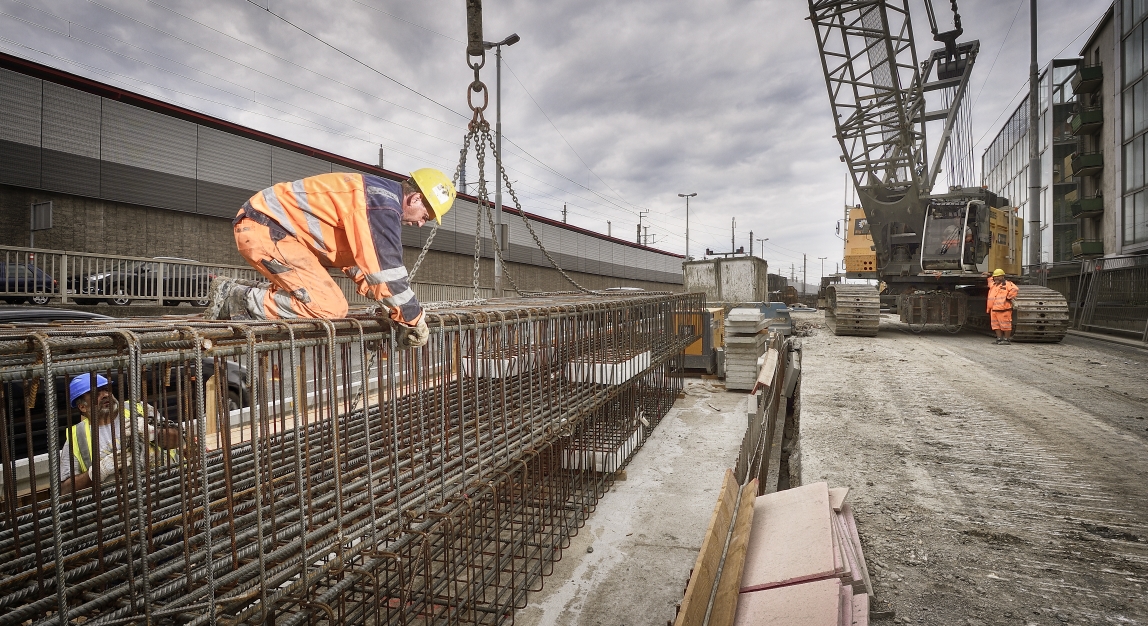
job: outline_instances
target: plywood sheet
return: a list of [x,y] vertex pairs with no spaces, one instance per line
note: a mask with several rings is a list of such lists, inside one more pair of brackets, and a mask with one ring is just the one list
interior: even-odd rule
[[840,626],[841,585],[837,578],[823,580],[739,594],[735,626]]

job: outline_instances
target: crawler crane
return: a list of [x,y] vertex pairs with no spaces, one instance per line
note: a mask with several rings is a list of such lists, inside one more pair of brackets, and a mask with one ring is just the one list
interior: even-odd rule
[[[1019,286],[1013,336],[1017,341],[1059,342],[1067,331],[1068,307],[1062,295],[1019,278],[1020,221],[1006,199],[973,184],[973,160],[968,108],[962,106],[979,48],[979,41],[957,42],[963,31],[955,0],[952,4],[954,28],[940,33],[931,0],[923,0],[935,41],[944,44],[918,65],[908,0],[809,0],[810,19],[815,29],[838,139],[862,207],[876,260],[870,274],[885,284],[881,291],[866,284],[838,284],[827,287],[826,323],[838,335],[876,335],[882,302],[897,309],[902,320],[915,329],[938,324],[953,332],[967,325],[987,327],[985,272],[1002,266]],[[926,124],[939,121],[942,129],[931,162],[927,155]],[[943,166],[950,189],[945,193],[932,193]]]

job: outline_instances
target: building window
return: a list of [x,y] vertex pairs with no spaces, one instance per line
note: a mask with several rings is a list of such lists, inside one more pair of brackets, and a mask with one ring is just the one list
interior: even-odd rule
[[1148,80],[1145,76],[1148,65],[1145,60],[1148,37],[1148,24],[1144,21],[1148,13],[1148,0],[1121,0],[1121,16],[1123,37],[1121,43],[1121,56],[1123,63],[1122,113],[1124,121],[1122,127],[1123,184],[1124,196],[1122,205],[1123,245],[1148,243],[1148,152],[1148,89]]

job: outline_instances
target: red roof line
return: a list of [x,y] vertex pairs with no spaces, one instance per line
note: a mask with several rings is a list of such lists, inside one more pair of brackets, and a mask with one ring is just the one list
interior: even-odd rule
[[[32,61],[0,52],[0,67],[111,99],[126,102],[135,106],[245,137],[312,157],[318,158],[396,180],[404,180],[407,176],[402,174],[299,143],[185,108]],[[527,217],[532,220],[635,248],[684,259],[684,256],[619,239],[538,215],[526,212]],[[477,197],[460,193],[459,197],[478,203]],[[519,210],[503,206],[505,211],[519,216]]]

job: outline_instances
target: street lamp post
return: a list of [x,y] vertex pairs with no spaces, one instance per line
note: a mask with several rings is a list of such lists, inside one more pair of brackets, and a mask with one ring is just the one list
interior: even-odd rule
[[689,246],[689,198],[697,196],[697,192],[694,193],[686,194],[679,193],[678,196],[686,199],[686,231],[685,229],[686,246],[685,253],[686,261],[690,261]]
[[502,209],[501,176],[502,157],[501,146],[501,47],[512,45],[520,41],[520,37],[515,33],[498,42],[483,42],[484,49],[495,49],[496,63],[496,152],[497,153],[495,179],[495,231],[491,236],[496,249],[494,268],[494,297],[503,297],[502,282],[502,268],[497,258],[503,252],[502,229]]

